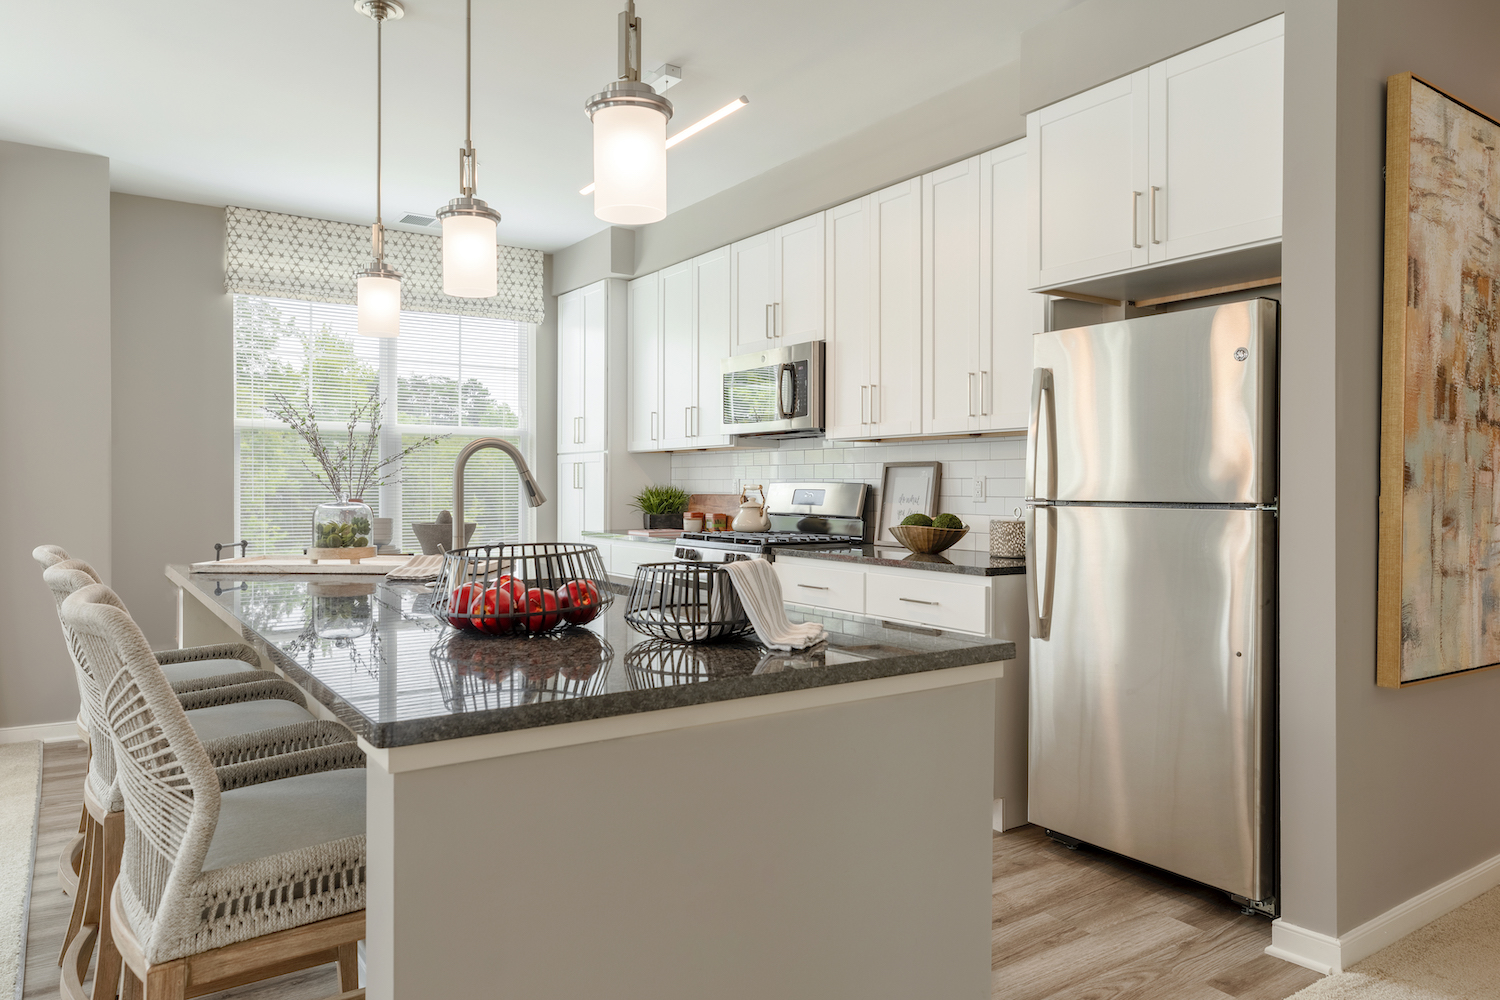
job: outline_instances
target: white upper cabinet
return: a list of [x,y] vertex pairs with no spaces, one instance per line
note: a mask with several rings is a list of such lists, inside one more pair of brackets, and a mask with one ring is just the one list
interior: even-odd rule
[[661,430],[657,446],[664,449],[690,448],[693,435],[692,422],[698,396],[698,352],[695,331],[694,292],[694,270],[692,261],[685,261],[659,271],[662,374],[660,379],[662,404]]
[[1281,238],[1284,16],[1277,16],[1027,116],[1030,162],[1029,283],[1035,289],[1055,288],[1153,263],[1213,253]]
[[559,345],[558,388],[558,453],[601,452],[607,447],[607,417],[609,290],[606,280],[560,295],[558,301],[558,341]]
[[870,426],[875,436],[918,434],[922,431],[923,239],[923,179],[913,178],[870,195],[871,289],[870,317],[876,334],[872,343],[868,413]]
[[[651,451],[660,449],[663,405],[661,390],[662,337],[659,271],[633,280],[629,283],[628,300],[629,315],[627,340],[628,370],[627,446],[629,451]],[[560,355],[560,365],[567,363],[566,355]]]
[[921,432],[922,400],[922,179],[914,178],[826,212],[825,223],[827,367],[827,435],[831,438],[869,438],[915,434]]
[[823,212],[730,245],[731,289],[731,343],[733,354],[747,353],[824,338]]
[[975,156],[922,177],[922,341],[923,393],[922,430],[923,434],[962,433],[975,429],[979,420],[979,316],[981,289],[980,258],[980,157]]
[[825,213],[826,318],[825,393],[826,434],[830,438],[863,438],[871,436],[869,399],[875,332],[871,314],[871,286],[872,264],[869,196],[832,208]]
[[1149,69],[1150,189],[1155,208],[1148,225],[1150,259],[1155,262],[1276,238],[1281,236],[1284,16],[1278,16],[1154,65]]
[[1018,140],[980,156],[980,251],[982,282],[979,322],[978,426],[983,430],[1022,430],[1028,425],[1033,334],[1043,329],[1046,297],[1029,292],[1025,235],[1027,215],[1027,144]]
[[1027,134],[1034,216],[1030,234],[1034,287],[1053,287],[1080,278],[1122,270],[1148,263],[1145,234],[1148,169],[1148,72],[1141,71],[1040,110],[1027,116]]
[[730,248],[723,247],[699,256],[691,262],[693,270],[695,335],[698,391],[690,421],[691,433],[690,446],[701,448],[729,444],[729,438],[722,430],[722,361],[731,355],[731,293]]

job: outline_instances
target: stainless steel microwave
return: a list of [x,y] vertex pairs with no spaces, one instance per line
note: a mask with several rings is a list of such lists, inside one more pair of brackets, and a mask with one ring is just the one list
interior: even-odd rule
[[725,434],[808,436],[824,431],[824,372],[825,344],[819,340],[725,359],[722,363],[723,395],[723,429]]

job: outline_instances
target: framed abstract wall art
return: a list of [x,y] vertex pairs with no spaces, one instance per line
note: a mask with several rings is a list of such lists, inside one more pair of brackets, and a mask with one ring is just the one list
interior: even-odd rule
[[1395,689],[1500,665],[1500,373],[1500,194],[1500,123],[1412,74],[1401,74],[1388,80],[1378,595],[1377,684]]

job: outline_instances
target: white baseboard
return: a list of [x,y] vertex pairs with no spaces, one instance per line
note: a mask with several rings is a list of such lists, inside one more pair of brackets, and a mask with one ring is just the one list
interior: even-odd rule
[[1272,944],[1265,949],[1266,953],[1327,975],[1337,973],[1402,938],[1487,891],[1500,885],[1500,855],[1481,863],[1420,894],[1409,899],[1337,938],[1292,925],[1280,919],[1273,922]]
[[78,728],[74,719],[65,722],[13,727],[0,727],[0,744],[23,742],[37,740],[44,742],[56,742],[78,739]]

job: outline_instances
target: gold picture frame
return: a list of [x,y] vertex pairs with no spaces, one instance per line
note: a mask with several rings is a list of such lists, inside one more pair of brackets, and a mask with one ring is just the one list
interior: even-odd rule
[[1414,75],[1407,73],[1388,78],[1379,533],[1377,592],[1377,685],[1399,688],[1500,666],[1500,559],[1500,247],[1487,220],[1500,199],[1500,177],[1493,174],[1493,150],[1500,146],[1500,122]]

